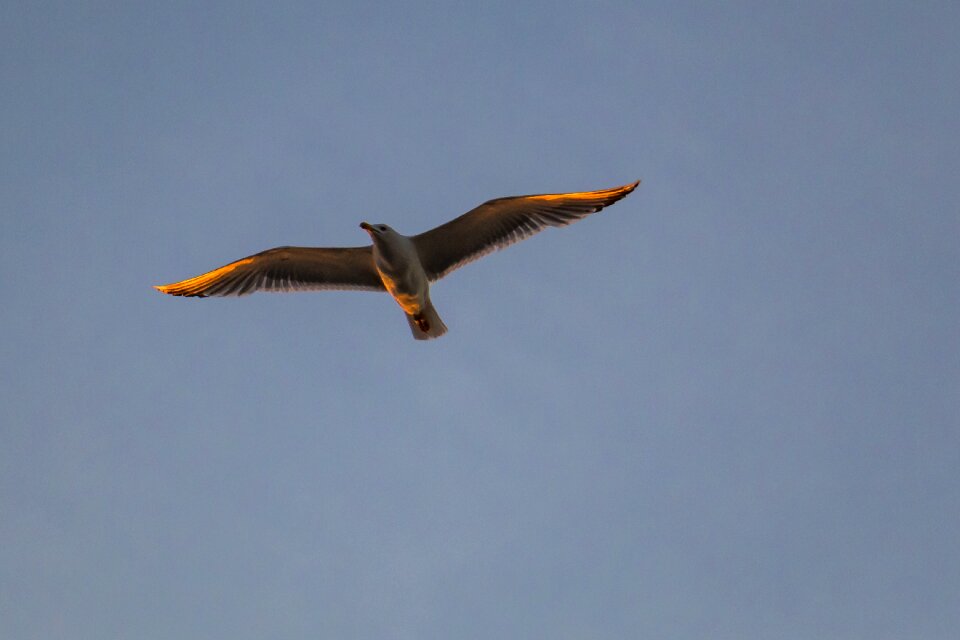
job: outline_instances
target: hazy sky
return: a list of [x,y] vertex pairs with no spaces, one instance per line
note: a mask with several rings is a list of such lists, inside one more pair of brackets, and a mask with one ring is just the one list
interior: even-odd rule
[[[13,2],[0,8],[0,295],[0,638],[18,639],[503,638],[955,638],[960,622],[960,26],[958,3],[711,3]],[[451,332],[430,343],[415,342],[397,305],[386,294],[339,292],[201,300],[171,298],[151,289],[275,245],[362,245],[361,219],[419,233],[495,196],[607,188],[641,178],[644,182],[628,199],[568,229],[552,230],[456,272],[433,288],[433,300]]]

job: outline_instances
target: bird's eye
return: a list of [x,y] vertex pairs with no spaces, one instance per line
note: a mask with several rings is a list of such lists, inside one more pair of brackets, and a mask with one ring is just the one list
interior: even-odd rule
[[386,229],[385,225],[381,225],[377,228],[381,231],[385,231]]

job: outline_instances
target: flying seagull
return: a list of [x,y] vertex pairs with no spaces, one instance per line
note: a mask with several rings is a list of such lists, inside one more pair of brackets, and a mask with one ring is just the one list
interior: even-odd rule
[[414,338],[424,340],[442,336],[447,329],[430,300],[429,285],[456,269],[485,255],[531,236],[549,226],[563,227],[622,199],[637,187],[639,180],[631,184],[598,191],[504,197],[491,200],[448,222],[418,235],[404,236],[385,224],[360,223],[372,240],[372,246],[334,248],[278,247],[238,260],[204,274],[171,284],[155,286],[157,290],[171,295],[197,297],[243,295],[258,291],[298,291],[332,289],[385,290],[393,296],[405,313]]

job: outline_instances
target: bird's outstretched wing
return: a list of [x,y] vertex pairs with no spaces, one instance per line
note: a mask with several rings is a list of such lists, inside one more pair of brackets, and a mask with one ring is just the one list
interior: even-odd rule
[[435,281],[452,271],[493,251],[498,250],[531,236],[549,226],[559,227],[565,226],[618,201],[633,191],[640,182],[600,191],[506,197],[491,200],[444,224],[412,237],[429,280]]
[[333,289],[385,290],[373,263],[371,246],[361,247],[336,248],[277,247],[236,261],[204,274],[172,284],[155,286],[157,290],[171,295],[196,297],[242,295],[258,291],[272,291],[276,292]]

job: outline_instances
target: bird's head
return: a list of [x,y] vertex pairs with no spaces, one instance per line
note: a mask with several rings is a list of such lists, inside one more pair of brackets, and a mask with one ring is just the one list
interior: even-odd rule
[[389,226],[385,224],[372,224],[365,222],[361,222],[359,226],[367,232],[371,237],[375,241],[379,239],[387,238],[396,234],[396,232]]

